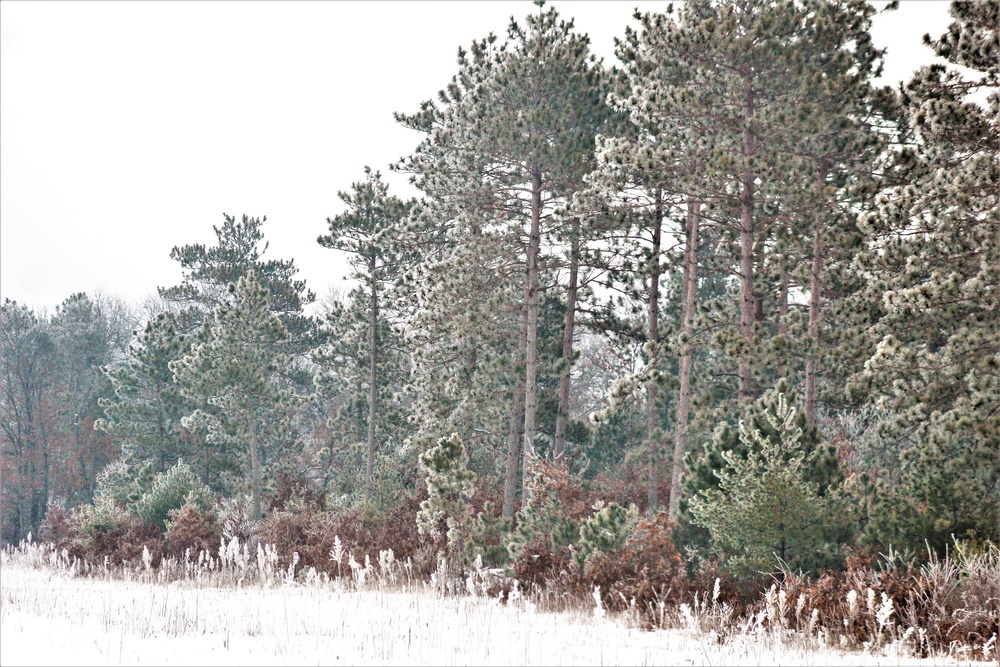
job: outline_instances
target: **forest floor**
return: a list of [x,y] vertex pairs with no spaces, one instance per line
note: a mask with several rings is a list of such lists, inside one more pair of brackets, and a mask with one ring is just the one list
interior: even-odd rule
[[221,588],[183,581],[168,585],[72,576],[57,570],[35,569],[7,561],[0,570],[0,665],[164,664],[183,665],[361,664],[384,665],[827,665],[990,665],[951,657],[917,659],[889,646],[874,652],[841,651],[801,637],[759,633],[734,637],[721,644],[712,637],[681,630],[643,631],[623,618],[605,617],[591,609],[572,613],[542,613],[523,600],[505,605],[486,597],[442,596],[422,587],[409,590],[344,590],[322,585]]

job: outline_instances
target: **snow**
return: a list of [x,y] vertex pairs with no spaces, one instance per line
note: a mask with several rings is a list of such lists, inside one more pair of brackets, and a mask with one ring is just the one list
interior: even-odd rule
[[681,630],[643,631],[613,617],[599,618],[590,609],[574,613],[540,613],[529,603],[502,604],[490,598],[442,597],[431,591],[345,590],[333,585],[290,585],[273,588],[200,588],[190,581],[168,585],[70,577],[63,572],[32,569],[7,562],[0,573],[0,664],[49,665],[95,664],[244,665],[300,664],[443,665],[593,664],[746,665],[926,665],[973,664],[940,658],[929,660],[893,655],[879,656],[811,647],[801,640],[776,641],[747,636],[723,645]]

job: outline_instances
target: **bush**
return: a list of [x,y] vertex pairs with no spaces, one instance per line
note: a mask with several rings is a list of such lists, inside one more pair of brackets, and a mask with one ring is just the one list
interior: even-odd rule
[[219,508],[219,521],[223,535],[228,541],[237,537],[241,543],[251,543],[256,541],[261,521],[253,516],[253,502],[251,494],[241,494],[236,496],[221,500]]
[[466,561],[470,563],[475,562],[478,557],[485,567],[497,567],[507,562],[508,556],[506,545],[506,538],[510,531],[511,521],[497,514],[495,507],[492,502],[486,502],[483,508],[469,524],[467,530],[468,537],[464,548]]
[[204,513],[196,504],[188,503],[179,509],[170,511],[170,519],[167,523],[165,550],[168,555],[183,557],[189,548],[194,555],[203,550],[213,553],[218,546],[221,533],[218,523],[214,515]]
[[578,542],[580,522],[588,515],[591,506],[579,480],[575,479],[563,464],[538,459],[534,463],[530,472],[529,490],[530,498],[526,505],[516,514],[517,524],[508,541],[508,552],[515,563],[527,556],[536,559],[543,551],[553,554],[568,553],[568,548]]
[[607,553],[619,551],[623,548],[629,536],[636,524],[638,511],[634,505],[628,509],[614,502],[606,506],[602,500],[594,504],[595,513],[581,523],[578,559],[582,562],[590,556],[596,553]]
[[[684,600],[691,588],[687,580],[681,557],[674,546],[671,535],[673,527],[664,511],[647,520],[639,520],[623,515],[616,525],[629,527],[624,540],[617,544],[617,539],[603,543],[607,548],[592,550],[582,563],[565,571],[559,581],[559,587],[577,597],[590,597],[598,586],[602,604],[606,609],[617,611],[633,609],[648,627],[660,627],[663,623],[666,605]],[[601,508],[595,516],[601,516],[601,512],[609,508]],[[621,515],[616,511],[607,515]]]
[[90,559],[96,564],[102,563],[106,558],[111,566],[127,563],[134,564],[141,562],[144,548],[148,550],[152,557],[152,566],[157,568],[164,554],[164,543],[162,534],[159,529],[152,525],[125,515],[121,521],[106,530],[95,530],[90,537]]
[[134,516],[164,531],[172,510],[177,510],[188,504],[194,505],[202,512],[207,514],[213,510],[214,499],[210,489],[206,486],[187,464],[179,462],[163,473],[156,475],[147,491],[129,509]]
[[[95,498],[105,498],[123,506],[138,499],[141,495],[139,480],[134,469],[126,461],[124,457],[120,457],[103,468],[97,477]],[[148,470],[144,466],[143,471]],[[151,470],[151,465],[147,468]]]
[[475,488],[476,474],[468,469],[468,456],[464,444],[456,432],[449,437],[439,439],[436,446],[420,455],[420,468],[426,472],[427,499],[422,502],[416,520],[420,533],[433,536],[446,535],[449,550],[456,551],[464,545],[466,528],[469,519],[467,509],[469,500]]
[[[278,511],[261,521],[256,531],[256,538],[267,544],[274,544],[279,555],[279,565],[284,568],[292,561],[294,552],[299,554],[298,568],[312,567],[331,576],[351,575],[346,563],[348,554],[352,554],[360,562],[364,562],[365,554],[376,560],[381,551],[392,548],[397,562],[410,561],[413,576],[429,577],[436,567],[436,552],[420,538],[414,518],[418,510],[421,497],[403,497],[385,516],[366,515],[363,508],[355,508],[341,512],[294,512]],[[339,538],[345,560],[339,565],[330,559],[335,540]]]
[[89,547],[83,527],[86,515],[84,510],[78,508],[70,510],[51,504],[47,508],[45,519],[40,523],[39,536],[39,542],[50,543],[60,552],[65,550],[70,558],[86,558],[89,554]]

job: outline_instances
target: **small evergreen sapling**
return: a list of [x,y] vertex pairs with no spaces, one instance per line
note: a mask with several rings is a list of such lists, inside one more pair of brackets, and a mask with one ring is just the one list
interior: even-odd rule
[[820,484],[810,474],[822,450],[805,448],[802,442],[803,431],[796,423],[799,412],[780,392],[762,413],[772,433],[768,434],[749,420],[741,421],[739,427],[740,442],[747,452],[744,456],[733,450],[721,452],[726,464],[714,472],[720,486],[701,490],[690,502],[695,523],[708,529],[715,547],[723,555],[731,569],[744,574],[773,571],[782,562],[793,570],[815,571],[835,560],[839,545],[850,519],[840,495],[840,485],[822,491]]
[[129,509],[132,514],[147,523],[155,525],[162,531],[167,530],[173,513],[188,505],[192,505],[203,515],[208,515],[214,510],[214,499],[210,490],[198,477],[190,467],[181,461],[163,473],[157,474],[148,489]]
[[614,502],[606,505],[602,500],[594,504],[595,513],[581,523],[578,560],[583,563],[592,553],[611,553],[623,549],[638,520],[638,510],[634,504],[627,508]]
[[[421,508],[416,517],[419,533],[436,537],[445,535],[450,551],[460,549],[464,542],[468,519],[468,503],[473,493],[476,474],[468,469],[468,456],[463,442],[456,432],[448,437],[439,439],[436,446],[420,455],[420,466],[427,473],[426,482],[429,498],[421,502]],[[446,532],[441,529],[443,520]]]

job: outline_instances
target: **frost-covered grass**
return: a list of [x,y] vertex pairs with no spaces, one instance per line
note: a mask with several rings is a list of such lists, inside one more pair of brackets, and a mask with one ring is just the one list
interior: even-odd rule
[[0,664],[433,664],[507,664],[826,665],[934,665],[970,663],[941,658],[921,660],[895,655],[890,647],[875,655],[824,649],[802,638],[749,631],[720,645],[710,636],[683,629],[644,631],[619,618],[610,618],[586,608],[572,613],[541,613],[523,598],[505,605],[490,597],[442,596],[419,584],[358,590],[338,580],[305,584],[214,586],[191,578],[167,584],[97,575],[79,576],[64,568],[33,565],[5,557],[0,571]]

